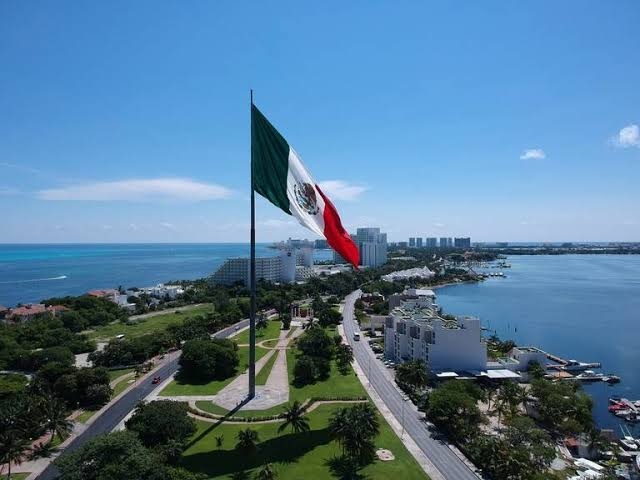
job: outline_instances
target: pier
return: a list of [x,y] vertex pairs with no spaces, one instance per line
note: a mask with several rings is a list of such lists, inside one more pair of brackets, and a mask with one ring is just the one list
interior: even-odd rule
[[548,368],[552,369],[563,370],[569,369],[572,370],[581,370],[594,369],[601,368],[601,362],[578,362],[574,360],[569,360],[545,351],[536,347],[530,347],[539,352],[544,354],[548,359],[556,363],[558,365],[548,365]]

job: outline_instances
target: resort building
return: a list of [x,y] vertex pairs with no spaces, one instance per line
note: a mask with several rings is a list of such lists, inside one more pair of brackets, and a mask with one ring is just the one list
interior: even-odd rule
[[426,238],[426,247],[429,248],[436,248],[438,245],[438,239],[435,237],[430,237]]
[[421,237],[417,237],[416,240],[416,248],[422,248],[423,246],[423,238]]
[[[279,282],[288,283],[307,280],[311,277],[316,275],[313,269],[313,242],[305,240],[295,240],[289,239],[274,246],[280,251],[277,257],[256,257],[256,280],[263,280],[275,283]],[[245,257],[227,259],[211,277],[213,283],[229,285],[239,281],[249,286],[250,280],[250,259]]]
[[434,293],[430,291],[413,290],[405,292],[408,298],[401,300],[400,305],[392,309],[386,320],[384,333],[385,347],[385,356],[398,362],[422,359],[433,372],[479,372],[487,369],[487,355],[486,342],[482,339],[480,319],[472,317],[464,317],[453,320],[445,319],[439,316]]
[[38,315],[47,313],[54,317],[67,310],[67,307],[60,305],[53,305],[47,306],[43,304],[28,304],[26,305],[6,310],[4,317],[4,323],[22,323],[31,320]]

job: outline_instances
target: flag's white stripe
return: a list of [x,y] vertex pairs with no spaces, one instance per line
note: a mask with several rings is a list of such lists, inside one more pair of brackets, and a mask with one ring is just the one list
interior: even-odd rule
[[[325,202],[317,190],[315,182],[307,170],[302,163],[296,152],[290,147],[288,162],[287,187],[287,195],[289,200],[291,213],[303,226],[311,230],[320,236],[324,238],[324,219],[323,214],[325,206]],[[317,205],[316,214],[310,214],[304,206],[300,204],[300,193],[305,185],[310,185],[315,193],[315,205]]]

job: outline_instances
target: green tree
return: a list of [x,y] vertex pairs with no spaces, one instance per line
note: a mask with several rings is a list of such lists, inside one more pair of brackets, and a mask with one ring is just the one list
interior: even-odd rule
[[304,354],[313,357],[321,357],[329,359],[332,358],[334,351],[334,343],[331,337],[321,327],[313,326],[306,330],[304,334],[297,339],[297,348]]
[[291,427],[291,430],[295,433],[310,431],[309,421],[304,415],[306,409],[302,405],[297,399],[293,404],[289,404],[285,409],[283,413],[284,422],[278,427],[278,433],[284,431],[287,427]]
[[26,437],[24,432],[18,429],[8,429],[0,432],[0,464],[7,464],[7,479],[11,479],[11,474],[12,464],[21,465],[25,453],[29,451],[30,443]]
[[444,383],[430,393],[426,402],[426,414],[431,421],[457,441],[472,436],[477,432],[479,425],[485,420],[476,403],[482,398],[483,394],[476,385],[466,382],[453,381]]
[[195,420],[188,415],[186,404],[168,400],[161,400],[139,404],[134,414],[126,423],[127,429],[137,433],[143,444],[148,447],[167,445],[172,442],[182,445],[196,430]]
[[330,419],[329,426],[329,430],[332,435],[340,444],[344,455],[348,456],[353,461],[360,465],[364,465],[371,462],[375,456],[375,446],[373,441],[379,432],[379,422],[374,408],[368,403],[363,403],[350,408],[341,409]]
[[64,440],[73,429],[73,423],[67,419],[67,412],[65,402],[57,397],[51,395],[44,399],[42,406],[43,412],[45,419],[45,429],[51,433],[49,443],[53,442],[55,436],[57,435],[60,440]]
[[352,347],[347,344],[340,343],[340,344],[336,346],[335,354],[338,368],[339,372],[343,375],[348,374],[350,370],[350,366],[354,359]]
[[128,431],[120,431],[97,437],[76,450],[60,457],[54,461],[60,471],[60,480],[110,480],[114,479],[127,480],[166,480],[169,476],[167,469],[157,454],[144,447],[135,433]]
[[213,379],[224,379],[234,375],[239,363],[236,343],[229,340],[211,339],[213,340],[193,340],[189,341],[184,344],[179,362],[181,369],[181,375],[191,378],[196,378],[204,380]]
[[250,428],[248,428],[239,431],[237,435],[237,440],[236,449],[249,453],[254,453],[257,449],[259,440],[259,436],[257,431]]
[[396,381],[402,389],[412,392],[426,387],[428,379],[427,366],[423,360],[414,360],[402,363],[397,366],[395,375],[396,377]]
[[296,360],[294,367],[294,385],[300,386],[313,383],[318,373],[316,363],[312,357],[305,355],[301,355]]

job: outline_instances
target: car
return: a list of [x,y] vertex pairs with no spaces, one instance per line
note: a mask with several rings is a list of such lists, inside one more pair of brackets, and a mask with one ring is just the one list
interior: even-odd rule
[[161,377],[157,376],[153,378],[152,383],[153,385],[154,383],[154,385],[159,383],[161,379]]

